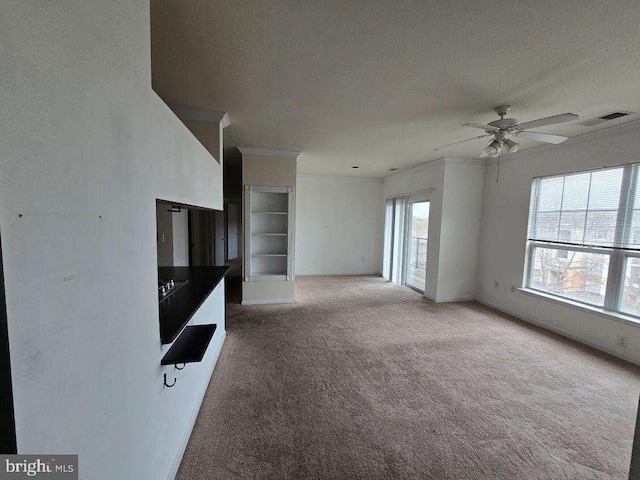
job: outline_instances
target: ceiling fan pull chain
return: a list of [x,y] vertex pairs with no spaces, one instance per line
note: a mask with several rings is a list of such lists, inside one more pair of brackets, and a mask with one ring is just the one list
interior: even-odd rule
[[499,155],[498,157],[497,170],[496,181],[498,184],[499,180],[500,168],[501,155]]

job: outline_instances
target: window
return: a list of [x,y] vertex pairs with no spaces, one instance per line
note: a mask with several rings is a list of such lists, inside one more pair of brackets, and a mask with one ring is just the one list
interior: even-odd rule
[[562,298],[601,308],[605,310],[640,317],[640,188],[639,181],[640,163],[558,176],[538,178],[533,181],[527,252],[527,274],[526,287]]

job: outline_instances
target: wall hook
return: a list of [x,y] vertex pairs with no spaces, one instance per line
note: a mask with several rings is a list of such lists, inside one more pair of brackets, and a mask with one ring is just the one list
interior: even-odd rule
[[170,388],[174,386],[177,382],[177,378],[174,378],[174,382],[172,384],[168,384],[167,381],[167,375],[165,372],[164,377],[164,386]]
[[179,364],[174,364],[175,369],[180,370],[182,370],[186,367],[186,363],[182,363],[182,367],[178,367]]

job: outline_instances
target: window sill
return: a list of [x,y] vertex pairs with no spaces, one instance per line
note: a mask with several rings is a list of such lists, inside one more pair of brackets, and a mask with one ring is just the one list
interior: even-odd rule
[[556,296],[532,289],[523,287],[517,289],[522,293],[536,297],[541,298],[563,305],[591,313],[626,324],[640,327],[640,319],[617,312],[612,312],[599,307],[585,304]]

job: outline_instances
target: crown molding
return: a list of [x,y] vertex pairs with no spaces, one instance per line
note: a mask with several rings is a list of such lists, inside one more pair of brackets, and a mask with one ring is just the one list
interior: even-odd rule
[[204,122],[219,123],[222,128],[225,128],[231,124],[229,116],[227,112],[212,111],[200,109],[188,106],[180,105],[168,105],[180,120],[193,121]]
[[475,166],[485,166],[487,162],[486,163],[486,158],[474,158],[452,157],[445,157],[444,160],[445,164],[461,164]]
[[482,158],[477,158],[449,157],[440,157],[409,168],[409,169],[400,171],[387,176],[383,178],[383,182],[393,178],[416,174],[429,168],[448,165],[462,165],[481,166],[483,167],[487,165],[486,159]]
[[396,172],[385,177],[383,177],[383,181],[385,182],[390,179],[398,177],[402,177],[410,174],[414,174],[433,167],[444,165],[446,161],[446,157],[440,157],[411,167],[407,169]]
[[266,156],[298,158],[302,151],[292,150],[286,150],[264,149],[257,148],[237,147],[240,152],[244,155]]
[[306,179],[338,180],[361,181],[365,181],[377,183],[382,183],[383,178],[372,177],[358,176],[340,175],[322,174],[297,174],[297,178]]
[[227,127],[231,124],[230,118],[227,112],[224,112],[224,114],[220,122],[220,124],[223,129]]

